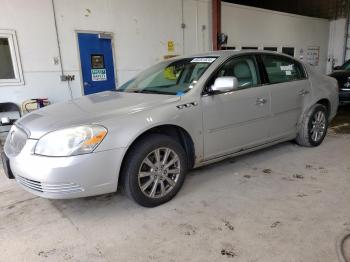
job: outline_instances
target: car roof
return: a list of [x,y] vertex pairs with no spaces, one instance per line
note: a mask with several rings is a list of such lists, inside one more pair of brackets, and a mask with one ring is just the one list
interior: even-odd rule
[[251,53],[257,54],[255,53],[262,54],[270,54],[279,55],[291,58],[295,58],[288,55],[281,53],[273,51],[264,50],[250,49],[246,49],[242,50],[225,50],[213,51],[202,53],[197,54],[189,56],[190,57],[202,57],[209,56],[224,57],[236,55],[241,54],[253,54]]
[[264,50],[250,49],[246,49],[242,50],[226,50],[212,51],[201,53],[190,55],[186,55],[176,56],[172,58],[165,60],[169,62],[176,61],[182,59],[195,58],[214,57],[219,58],[226,59],[232,56],[244,54],[268,54],[282,56],[299,62],[302,63],[299,59],[285,54],[273,51]]

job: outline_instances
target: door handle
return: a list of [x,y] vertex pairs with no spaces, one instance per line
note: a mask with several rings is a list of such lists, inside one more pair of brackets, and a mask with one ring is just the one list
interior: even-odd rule
[[256,103],[256,105],[261,106],[267,103],[267,99],[261,98],[257,98]]
[[309,91],[303,89],[303,91],[302,89],[299,93],[300,96],[304,96],[310,93]]

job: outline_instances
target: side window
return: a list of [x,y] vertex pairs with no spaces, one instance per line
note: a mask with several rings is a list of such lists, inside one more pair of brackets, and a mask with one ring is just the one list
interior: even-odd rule
[[2,59],[1,58],[0,71],[0,79],[11,79],[15,78],[14,69],[12,60],[10,47],[9,43],[9,39],[4,37],[1,37],[0,40],[0,55]]
[[276,47],[267,46],[263,48],[264,50],[268,51],[272,51],[277,52],[278,50],[278,48]]
[[251,46],[244,46],[243,45],[242,50],[258,50],[258,47],[254,46],[255,47]]
[[285,54],[290,55],[288,56],[294,57],[295,50],[294,47],[282,47],[282,53]]
[[0,86],[5,85],[15,85],[24,83],[22,69],[20,64],[17,40],[16,36],[15,31],[11,30],[4,30],[0,29]]
[[222,45],[221,50],[234,50],[237,48],[234,46],[223,46]]
[[299,80],[305,78],[305,73],[303,67],[297,62],[293,60],[286,57],[270,55],[262,55],[262,59],[270,82],[272,84],[285,82]]
[[253,56],[246,56],[234,58],[225,63],[219,70],[211,82],[212,85],[217,77],[227,76],[236,77],[238,80],[240,89],[252,87],[256,86],[260,84],[260,80],[255,59]]

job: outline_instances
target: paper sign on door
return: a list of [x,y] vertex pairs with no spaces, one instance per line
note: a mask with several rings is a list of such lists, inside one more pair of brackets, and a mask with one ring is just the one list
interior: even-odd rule
[[93,81],[105,81],[107,80],[106,69],[91,69],[92,82]]

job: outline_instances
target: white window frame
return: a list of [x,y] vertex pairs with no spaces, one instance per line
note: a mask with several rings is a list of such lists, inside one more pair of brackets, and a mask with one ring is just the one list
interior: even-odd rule
[[16,33],[15,30],[4,30],[0,29],[0,38],[7,38],[9,43],[10,50],[13,67],[15,78],[11,79],[0,79],[0,86],[19,85],[23,85],[24,83],[23,73],[20,59],[18,46]]

